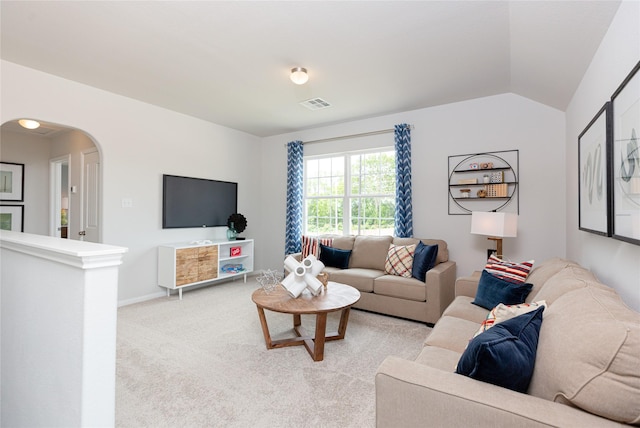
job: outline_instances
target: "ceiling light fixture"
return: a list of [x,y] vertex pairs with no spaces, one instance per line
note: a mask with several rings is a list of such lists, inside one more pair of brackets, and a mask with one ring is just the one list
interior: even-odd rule
[[304,68],[300,67],[296,67],[291,69],[291,73],[290,78],[292,82],[296,84],[301,85],[307,82],[309,77],[308,78],[307,70]]
[[34,120],[28,119],[22,119],[18,120],[18,122],[21,126],[27,129],[36,129],[40,127],[40,123]]

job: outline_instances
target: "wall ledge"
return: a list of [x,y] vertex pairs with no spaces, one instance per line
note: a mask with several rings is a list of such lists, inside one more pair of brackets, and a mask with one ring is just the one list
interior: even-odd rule
[[6,249],[86,270],[122,265],[122,255],[128,251],[127,247],[122,247],[60,238],[2,230],[0,234],[0,248]]

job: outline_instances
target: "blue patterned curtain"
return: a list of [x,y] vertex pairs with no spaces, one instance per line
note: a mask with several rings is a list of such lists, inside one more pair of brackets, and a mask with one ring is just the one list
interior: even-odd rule
[[410,125],[406,124],[395,125],[395,128],[396,174],[396,196],[395,219],[395,226],[394,235],[398,237],[413,237],[412,206],[411,161],[411,146]]
[[301,252],[302,225],[303,211],[303,145],[302,141],[292,141],[287,144],[287,172],[286,220],[285,243],[285,255]]

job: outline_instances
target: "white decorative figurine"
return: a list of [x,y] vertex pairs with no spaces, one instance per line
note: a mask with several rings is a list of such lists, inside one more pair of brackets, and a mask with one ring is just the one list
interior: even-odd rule
[[324,269],[325,265],[321,262],[313,255],[310,255],[300,262],[296,260],[293,256],[289,256],[285,259],[284,266],[291,272],[282,280],[282,284],[292,298],[298,298],[305,288],[309,289],[312,295],[316,296],[320,294],[323,286],[321,282],[317,279],[317,275]]

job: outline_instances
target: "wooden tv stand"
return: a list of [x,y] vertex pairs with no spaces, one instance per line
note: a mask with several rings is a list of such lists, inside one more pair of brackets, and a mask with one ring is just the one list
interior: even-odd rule
[[[178,290],[180,299],[182,299],[182,288],[228,279],[233,279],[243,276],[245,283],[247,274],[253,271],[254,259],[254,239],[245,239],[230,241],[211,241],[207,240],[166,244],[158,247],[158,285],[167,289],[167,296],[171,295],[171,290]],[[237,269],[230,269],[234,265],[242,265]]]

